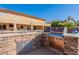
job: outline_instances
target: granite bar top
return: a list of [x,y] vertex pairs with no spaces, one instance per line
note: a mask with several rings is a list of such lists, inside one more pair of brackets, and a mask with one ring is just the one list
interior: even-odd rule
[[77,37],[79,37],[79,33],[77,34],[67,33],[62,34],[65,36]]
[[21,35],[32,34],[41,34],[37,32],[28,32],[26,33],[10,33],[4,34],[0,34],[0,38],[4,37],[15,36]]

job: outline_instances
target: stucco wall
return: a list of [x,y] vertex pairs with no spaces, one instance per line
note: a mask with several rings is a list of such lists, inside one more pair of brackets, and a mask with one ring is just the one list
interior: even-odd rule
[[31,24],[38,25],[42,25],[40,26],[46,25],[47,26],[47,24],[45,22],[45,21],[39,19],[35,19],[31,18],[18,15],[15,15],[13,14],[0,12],[1,13],[0,16],[0,23],[15,23],[20,24],[24,24],[28,25],[26,24],[31,25]]

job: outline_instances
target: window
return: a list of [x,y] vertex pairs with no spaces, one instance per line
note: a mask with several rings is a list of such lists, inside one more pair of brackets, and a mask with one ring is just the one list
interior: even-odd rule
[[6,30],[6,25],[3,25],[3,30]]
[[0,31],[1,29],[1,24],[0,26]]
[[23,26],[21,24],[21,29],[23,29]]
[[9,24],[9,27],[14,27],[13,24]]
[[34,26],[34,30],[38,29],[36,28],[38,27]]
[[31,30],[31,26],[27,26],[27,30]]

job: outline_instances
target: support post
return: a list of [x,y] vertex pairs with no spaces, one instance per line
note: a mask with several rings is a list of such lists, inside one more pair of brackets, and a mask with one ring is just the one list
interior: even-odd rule
[[16,24],[15,22],[14,25],[14,31],[17,31]]

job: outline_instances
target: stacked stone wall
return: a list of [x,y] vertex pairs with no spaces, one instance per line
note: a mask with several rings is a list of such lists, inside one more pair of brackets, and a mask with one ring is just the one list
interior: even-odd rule
[[[41,44],[41,33],[29,33],[30,34],[16,35],[16,36],[0,37],[0,55],[16,55],[17,54],[17,46],[16,45],[17,42],[22,42],[22,45],[25,40],[27,42],[28,41],[28,42],[32,42],[32,50],[37,48],[37,47],[40,47]],[[37,43],[35,44],[35,43]],[[35,41],[35,42],[34,42]],[[35,46],[36,46],[36,47]],[[35,48],[34,48],[35,47]]]
[[66,53],[70,55],[77,55],[78,53],[78,41],[79,41],[77,37],[75,37],[65,36],[64,39],[64,53]]

